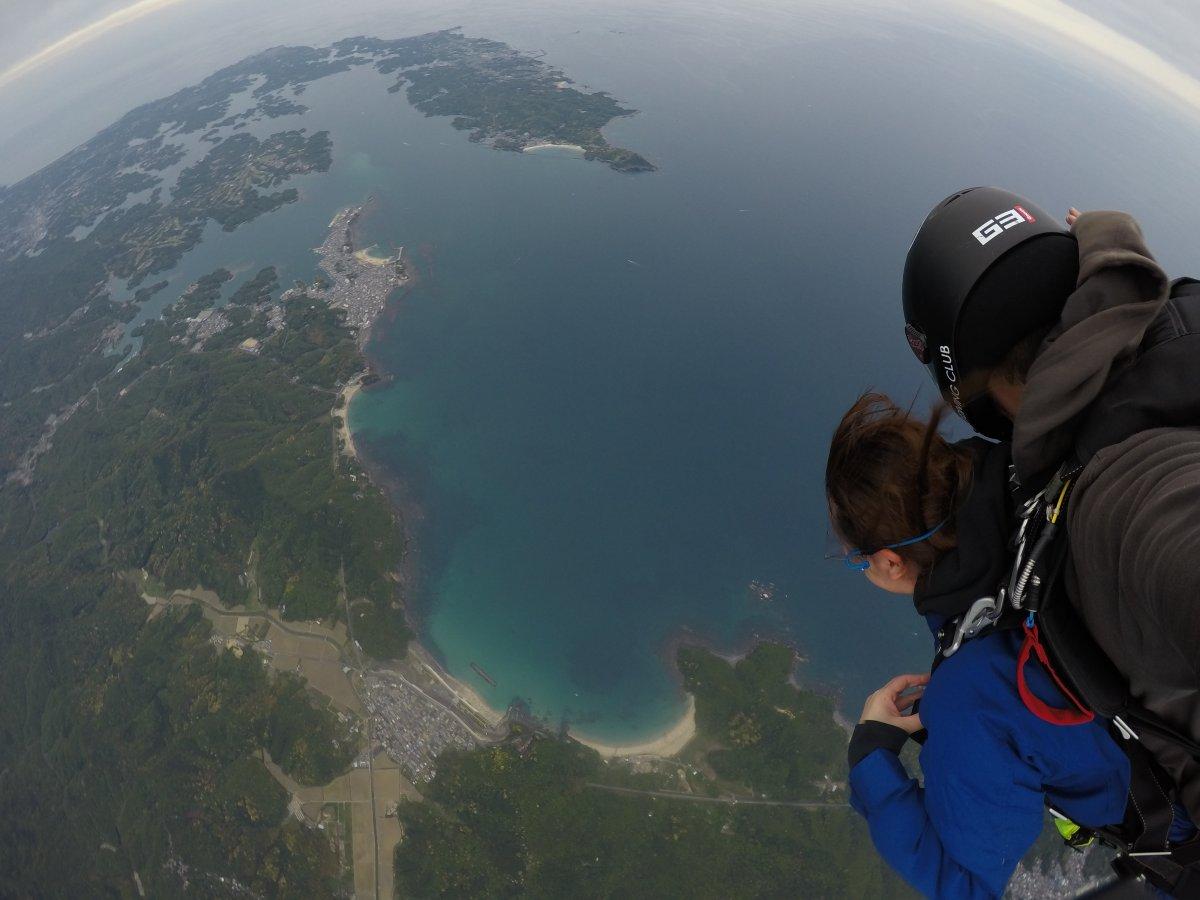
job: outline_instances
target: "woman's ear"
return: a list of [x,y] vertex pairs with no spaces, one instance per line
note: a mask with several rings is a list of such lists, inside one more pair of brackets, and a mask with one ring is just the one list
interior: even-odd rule
[[916,586],[918,570],[915,564],[889,549],[883,549],[870,556],[870,567],[866,573],[873,584],[889,592],[900,594],[912,594]]
[[871,560],[872,566],[876,566],[881,570],[881,574],[889,581],[898,581],[907,578],[909,565],[906,560],[893,550],[884,548],[873,555]]

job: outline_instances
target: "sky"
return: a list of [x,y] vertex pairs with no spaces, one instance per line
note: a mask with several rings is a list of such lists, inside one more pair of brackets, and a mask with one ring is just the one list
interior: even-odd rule
[[[469,25],[491,10],[519,20],[523,11],[536,18],[536,3],[526,0],[353,0],[335,4],[306,0],[3,0],[0,4],[0,158],[0,184],[16,182],[83,141],[137,103],[168,94],[249,53],[264,49],[262,34],[271,34],[271,42],[318,42],[367,30],[379,16],[412,24],[408,34],[454,22]],[[1179,0],[869,0],[753,0],[745,5],[771,12],[803,7],[826,7],[833,16],[850,6],[878,11],[880,15],[926,15],[939,5],[952,15],[1028,42],[1032,48],[1062,57],[1065,65],[1088,67],[1152,85],[1173,102],[1193,107],[1200,118],[1200,67],[1194,54],[1194,37],[1200,27],[1200,11]],[[727,13],[721,0],[675,0],[703,16],[707,8]],[[599,0],[627,18],[636,16],[637,0]]]

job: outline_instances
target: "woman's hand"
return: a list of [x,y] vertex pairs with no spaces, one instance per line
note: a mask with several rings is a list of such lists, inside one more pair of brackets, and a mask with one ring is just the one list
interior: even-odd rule
[[[870,721],[877,721],[898,727],[911,734],[919,731],[923,728],[918,715],[911,713],[911,707],[920,696],[929,680],[929,674],[910,674],[897,676],[867,698],[859,723]],[[904,693],[914,688],[918,689],[909,694]]]
[[1069,227],[1073,227],[1081,213],[1076,207],[1070,207],[1066,215],[1066,223]]

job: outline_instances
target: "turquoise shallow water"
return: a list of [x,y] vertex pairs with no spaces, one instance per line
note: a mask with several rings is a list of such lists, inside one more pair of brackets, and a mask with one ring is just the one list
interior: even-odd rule
[[[736,4],[483,4],[446,13],[349,2],[334,13],[256,10],[224,39],[250,52],[286,39],[322,43],[356,32],[395,36],[461,23],[471,32],[542,52],[570,75],[642,111],[609,127],[610,140],[651,157],[662,169],[648,176],[623,176],[565,153],[505,154],[471,144],[446,121],[419,116],[368,70],[314,83],[303,96],[311,114],[262,125],[332,130],[335,166],[328,174],[297,179],[301,201],[228,234],[213,228],[172,274],[172,291],[221,264],[245,273],[273,263],[286,281],[315,274],[313,253],[335,211],[375,193],[379,201],[367,224],[370,241],[408,248],[422,278],[376,330],[370,352],[388,383],[360,394],[349,415],[358,441],[422,512],[411,519],[421,582],[410,599],[426,640],[451,669],[500,706],[519,696],[544,715],[601,738],[630,741],[660,730],[680,713],[683,702],[664,651],[681,635],[733,649],[759,636],[783,636],[804,652],[803,680],[839,692],[849,713],[886,677],[927,664],[927,641],[906,600],[879,595],[822,556],[826,526],[821,484],[827,439],[842,410],[866,387],[887,388],[906,402],[925,382],[899,333],[898,278],[911,232],[932,203],[966,183],[1001,183],[1021,189],[1048,207],[1125,207],[1139,214],[1159,255],[1173,271],[1196,270],[1191,233],[1195,113],[1172,106],[1087,55],[996,21],[970,25],[949,4],[914,10],[880,3]],[[752,580],[776,584],[776,599],[765,603],[746,589]],[[497,681],[493,689],[472,672],[474,660]]]

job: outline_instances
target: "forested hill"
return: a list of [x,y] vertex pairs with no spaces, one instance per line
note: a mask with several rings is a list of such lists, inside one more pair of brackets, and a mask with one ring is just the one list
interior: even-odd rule
[[[357,605],[375,608],[376,628],[362,640],[403,645],[407,634],[389,573],[403,549],[390,508],[353,462],[338,452],[332,418],[337,385],[362,364],[339,315],[303,295],[281,304],[270,299],[271,272],[249,280],[224,309],[224,330],[200,339],[196,319],[230,275],[219,271],[201,280],[145,331],[142,353],[97,385],[57,434],[28,484],[11,481],[0,490],[0,676],[5,696],[0,718],[0,896],[34,895],[53,884],[55,895],[88,896],[127,891],[135,871],[150,896],[175,896],[183,878],[217,896],[224,876],[261,896],[317,896],[337,892],[340,874],[327,839],[285,816],[287,796],[260,761],[263,749],[301,783],[323,783],[347,767],[362,737],[311,700],[300,679],[269,675],[258,653],[215,649],[197,608],[151,615],[141,587],[215,587],[225,601],[284,606],[290,618],[342,617]],[[258,353],[237,348],[250,335],[262,339]]]

